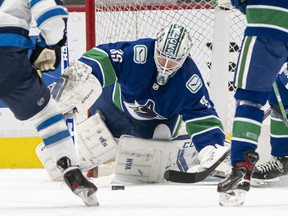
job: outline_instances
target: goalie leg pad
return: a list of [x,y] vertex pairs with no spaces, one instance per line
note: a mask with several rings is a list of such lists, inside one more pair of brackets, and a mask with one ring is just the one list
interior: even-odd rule
[[86,171],[94,167],[101,165],[110,160],[116,156],[116,149],[118,145],[116,141],[104,122],[101,117],[99,113],[95,114],[77,126],[77,135],[76,139],[78,154],[80,161],[80,166],[83,171]]
[[92,70],[89,66],[82,63],[78,61],[73,61],[64,71],[60,78],[49,86],[52,97],[57,101],[60,106],[63,113],[66,113],[71,110],[75,108],[77,109],[77,112],[81,114],[86,112],[95,102],[102,92],[102,87],[100,83],[96,77],[92,73],[91,75]]
[[36,147],[36,154],[46,170],[51,180],[56,181],[63,181],[62,172],[57,168],[56,163],[56,162],[51,154],[49,150],[47,150],[43,142]]
[[[122,181],[137,183],[146,183],[165,182],[164,173],[167,169],[179,169],[179,164],[183,163],[183,160],[187,159],[185,162],[186,166],[196,165],[193,163],[198,163],[196,150],[190,139],[168,141],[160,140],[143,139],[126,136],[121,136],[119,142],[119,146],[117,152],[115,164],[114,168],[115,178]],[[186,155],[184,153],[186,148]]]
[[[117,143],[104,122],[101,118],[99,113],[97,113],[91,117],[77,126],[76,147],[80,161],[80,167],[82,171],[86,171],[90,169],[100,165],[108,161],[116,156]],[[56,167],[56,162],[51,154],[49,150],[48,151],[43,143],[42,143],[36,147],[36,153],[39,159],[42,163],[48,174],[53,181],[59,181],[63,180],[61,171]]]

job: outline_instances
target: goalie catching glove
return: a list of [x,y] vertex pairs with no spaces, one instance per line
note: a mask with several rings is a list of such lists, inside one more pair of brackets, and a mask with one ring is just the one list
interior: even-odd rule
[[57,101],[61,109],[64,114],[73,109],[76,108],[78,113],[82,114],[86,112],[95,102],[102,92],[102,87],[100,83],[96,77],[92,73],[92,68],[89,66],[79,61],[73,61],[64,71],[60,78],[49,86],[52,97]]
[[65,45],[67,39],[65,35],[64,35],[63,39],[62,39],[56,44],[52,46],[48,46],[44,41],[44,39],[40,39],[36,44],[34,48],[30,57],[30,61],[36,68],[41,70],[42,72],[46,72],[50,70],[54,70],[57,68],[61,61],[61,47]]

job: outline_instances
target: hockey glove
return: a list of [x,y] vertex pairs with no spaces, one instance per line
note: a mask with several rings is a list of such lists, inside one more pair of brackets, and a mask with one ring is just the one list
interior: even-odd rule
[[246,13],[246,9],[248,0],[231,0],[232,5],[239,10],[244,14]]
[[30,57],[30,61],[36,68],[41,70],[42,72],[46,72],[50,70],[54,70],[57,68],[61,61],[61,47],[65,44],[67,39],[65,35],[64,35],[63,39],[62,39],[55,45],[51,46],[47,46],[46,44],[42,42],[36,43],[35,48],[34,48]]
[[223,10],[229,10],[233,8],[232,4],[230,0],[213,0],[210,2],[214,4],[214,6],[217,6],[217,4],[219,8]]

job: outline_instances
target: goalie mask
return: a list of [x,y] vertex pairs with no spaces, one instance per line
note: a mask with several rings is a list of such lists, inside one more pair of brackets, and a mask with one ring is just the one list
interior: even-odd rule
[[192,41],[188,32],[183,26],[172,24],[167,27],[162,29],[157,35],[157,38],[155,44],[155,49],[154,58],[158,73],[157,76],[157,82],[159,85],[163,85],[167,83],[170,78],[174,76],[177,71],[183,64],[189,54],[190,50],[192,46]]

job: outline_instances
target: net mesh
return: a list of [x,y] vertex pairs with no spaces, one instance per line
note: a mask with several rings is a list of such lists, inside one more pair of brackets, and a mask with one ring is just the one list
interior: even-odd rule
[[[209,0],[119,0],[96,0],[96,44],[111,42],[130,40],[134,40],[147,37],[155,38],[160,29],[172,23],[179,24],[185,26],[192,36],[193,46],[191,50],[191,55],[198,66],[207,84],[214,81],[210,80],[211,70],[212,47],[214,23],[214,8]],[[245,17],[235,9],[229,14],[232,22],[231,31],[229,60],[230,64],[229,69],[229,82],[227,86],[229,90],[229,97],[223,99],[224,103],[229,107],[229,121],[225,129],[227,133],[231,132],[232,123],[234,112],[234,106],[233,93],[235,89],[232,82],[234,74],[237,59],[245,25]]]

